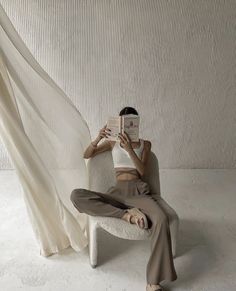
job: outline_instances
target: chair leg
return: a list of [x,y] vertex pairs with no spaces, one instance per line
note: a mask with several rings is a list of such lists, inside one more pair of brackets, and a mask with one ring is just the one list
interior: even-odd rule
[[96,222],[94,222],[89,216],[89,252],[90,264],[92,268],[96,268],[97,264],[98,251],[97,242],[97,226]]

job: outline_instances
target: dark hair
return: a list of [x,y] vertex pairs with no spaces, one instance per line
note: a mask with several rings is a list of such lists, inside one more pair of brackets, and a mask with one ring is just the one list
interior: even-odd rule
[[138,115],[138,113],[136,109],[132,107],[125,107],[120,111],[119,116],[120,116],[128,114],[131,114]]

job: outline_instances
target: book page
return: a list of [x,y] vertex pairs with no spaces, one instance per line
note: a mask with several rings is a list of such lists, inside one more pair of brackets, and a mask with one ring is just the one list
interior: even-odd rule
[[118,135],[121,131],[121,120],[120,116],[116,117],[109,116],[111,117],[108,118],[107,125],[107,129],[108,127],[111,131],[110,134],[112,135],[107,138],[107,139],[115,141],[118,141],[119,140]]

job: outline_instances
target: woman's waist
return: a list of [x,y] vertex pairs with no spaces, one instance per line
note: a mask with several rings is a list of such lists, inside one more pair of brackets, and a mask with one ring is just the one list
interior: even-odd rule
[[132,192],[132,189],[137,189],[134,191],[138,191],[139,193],[146,194],[150,193],[150,187],[148,183],[140,178],[137,178],[129,180],[127,179],[121,180],[117,180],[116,183],[115,187],[122,189],[122,191],[125,189],[127,189]]
[[115,168],[116,176],[117,180],[121,181],[130,180],[135,180],[140,179],[140,175],[138,171],[136,170],[138,169],[132,168]]

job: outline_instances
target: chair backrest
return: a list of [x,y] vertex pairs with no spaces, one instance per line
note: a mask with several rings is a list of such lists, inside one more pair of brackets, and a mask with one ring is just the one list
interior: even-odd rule
[[[114,165],[112,157],[111,151],[105,151],[91,158],[87,162],[87,166],[89,178],[89,189],[94,191],[103,192],[107,192],[108,188],[115,185],[116,181]],[[161,195],[160,185],[159,166],[158,160],[155,154],[151,150],[149,158],[147,162],[147,170],[145,174],[142,178],[142,180],[148,183],[150,187],[151,192],[157,195]]]

